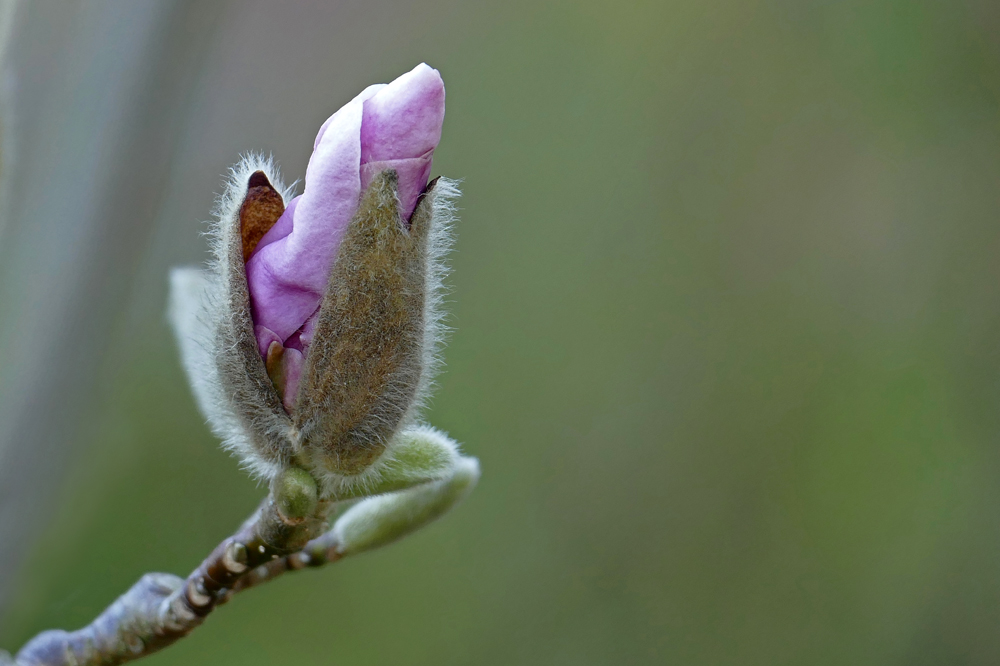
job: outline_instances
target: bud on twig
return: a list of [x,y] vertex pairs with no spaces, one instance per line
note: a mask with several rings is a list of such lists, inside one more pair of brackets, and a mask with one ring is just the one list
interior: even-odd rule
[[[478,461],[460,455],[456,442],[417,419],[433,378],[441,336],[441,286],[456,188],[443,178],[428,183],[433,152],[440,138],[444,112],[444,87],[438,72],[422,64],[389,85],[369,87],[329,119],[318,134],[301,196],[293,199],[270,160],[250,155],[233,168],[213,226],[213,261],[207,270],[172,270],[169,313],[196,399],[212,428],[253,474],[269,482],[269,495],[236,532],[222,541],[185,579],[166,574],[147,574],[90,624],[75,631],[47,631],[32,639],[13,660],[0,651],[0,666],[108,666],[139,658],[173,643],[200,625],[206,616],[237,593],[289,571],[330,562],[386,544],[420,528],[458,503],[479,479]],[[330,528],[330,517],[349,500],[356,502]]]
[[306,471],[296,467],[291,467],[282,471],[272,482],[272,494],[280,514],[285,520],[295,523],[301,522],[312,516],[316,509],[318,501],[316,481]]
[[371,86],[329,119],[319,132],[306,177],[304,195],[290,200],[272,163],[252,156],[236,167],[220,203],[213,272],[175,271],[171,312],[198,400],[217,433],[253,473],[271,480],[291,466],[300,466],[320,482],[320,498],[330,499],[352,487],[365,488],[380,474],[379,468],[390,463],[397,434],[415,424],[433,376],[442,332],[440,308],[442,258],[448,244],[455,185],[439,179],[427,186],[433,151],[440,137],[444,111],[444,87],[437,72],[423,64],[387,86]]
[[455,466],[452,476],[447,479],[396,493],[365,499],[348,510],[337,520],[331,533],[337,545],[337,552],[344,556],[359,553],[389,544],[411,533],[444,514],[464,498],[477,482],[480,474],[478,460],[463,457]]

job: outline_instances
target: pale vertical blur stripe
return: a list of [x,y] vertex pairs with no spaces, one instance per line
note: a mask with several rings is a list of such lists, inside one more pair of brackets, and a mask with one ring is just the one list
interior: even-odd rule
[[225,5],[225,0],[86,0],[33,0],[16,6],[8,51],[3,63],[4,191],[0,245],[0,513],[0,609],[6,602],[18,563],[58,495],[59,484],[86,427],[109,338],[149,238],[195,73]]
[[9,43],[14,15],[19,0],[0,0],[0,247],[3,247],[3,234],[7,217],[5,207],[8,198],[9,180],[3,177],[5,164],[11,160],[10,147],[10,141],[6,140],[7,120],[9,115],[11,96],[9,89],[10,74],[6,65]]

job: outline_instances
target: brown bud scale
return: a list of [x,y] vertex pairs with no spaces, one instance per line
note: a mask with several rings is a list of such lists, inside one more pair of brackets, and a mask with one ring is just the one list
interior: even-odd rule
[[249,178],[247,192],[239,211],[240,229],[242,244],[242,254],[243,262],[247,261],[261,239],[273,226],[284,212],[285,206],[281,194],[275,190],[263,171],[256,171]]

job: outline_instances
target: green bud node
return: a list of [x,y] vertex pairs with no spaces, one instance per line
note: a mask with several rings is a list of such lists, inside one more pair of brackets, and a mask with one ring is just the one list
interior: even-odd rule
[[292,520],[302,520],[312,515],[316,508],[318,500],[318,491],[316,482],[308,472],[300,468],[291,467],[284,470],[273,480],[272,493],[278,509],[283,517]]

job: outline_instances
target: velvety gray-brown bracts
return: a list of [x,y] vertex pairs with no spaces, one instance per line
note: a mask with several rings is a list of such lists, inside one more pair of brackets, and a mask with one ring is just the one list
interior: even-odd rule
[[428,232],[432,213],[433,190],[418,203],[409,229],[399,215],[396,171],[386,170],[377,175],[367,190],[341,244],[322,305],[299,394],[295,422],[308,468],[334,470],[347,476],[365,470],[384,451],[416,397],[422,373]]

